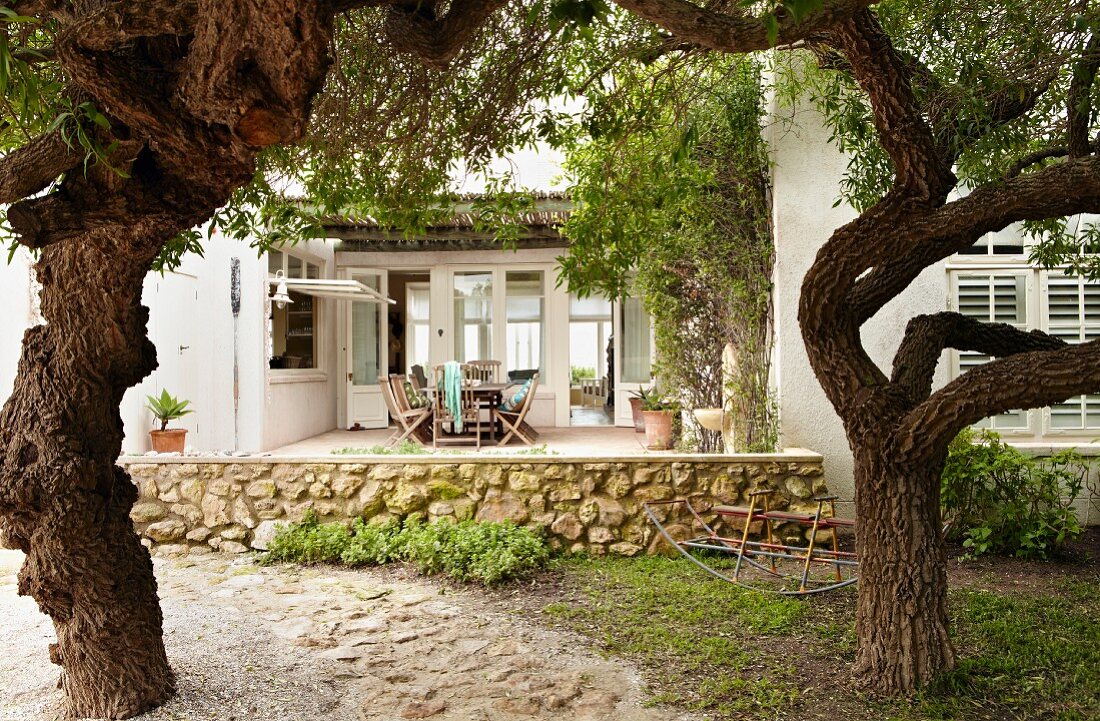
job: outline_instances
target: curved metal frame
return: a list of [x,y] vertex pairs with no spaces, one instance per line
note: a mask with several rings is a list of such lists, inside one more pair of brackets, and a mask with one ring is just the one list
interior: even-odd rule
[[[825,563],[836,566],[858,566],[858,560],[852,560],[815,556],[812,545],[806,549],[805,556],[761,550],[756,550],[757,554],[767,557],[806,562],[801,578],[788,574],[784,574],[752,558],[753,552],[746,550],[760,543],[746,540],[748,526],[754,518],[751,505],[747,516],[745,538],[733,545],[717,533],[700,515],[686,498],[669,501],[658,501],[643,504],[644,510],[663,538],[671,544],[687,559],[714,577],[746,589],[774,593],[789,596],[804,596],[842,588],[857,583],[858,576],[806,589],[807,582],[816,584],[824,582],[806,578],[810,563]],[[683,504],[706,532],[706,536],[677,542],[653,513],[653,506]],[[795,590],[762,588],[740,581],[741,562],[746,562],[755,568],[775,577],[800,581],[800,588]],[[737,554],[737,563],[732,577],[708,565],[689,552],[689,547]],[[788,548],[777,544],[762,544],[769,547]]]

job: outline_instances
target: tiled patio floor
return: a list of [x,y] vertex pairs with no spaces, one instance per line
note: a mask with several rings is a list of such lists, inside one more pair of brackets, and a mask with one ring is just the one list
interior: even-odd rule
[[[573,427],[569,428],[541,428],[537,445],[545,444],[549,452],[562,456],[603,457],[662,454],[645,450],[645,435],[630,428],[604,427]],[[347,448],[366,449],[382,444],[392,434],[392,429],[356,431],[335,430],[275,449],[270,454],[277,456],[327,456],[335,450]],[[481,452],[496,455],[514,453],[527,450],[527,446],[514,439],[507,447],[483,445]],[[478,453],[474,446],[457,446],[451,445],[439,450],[449,454],[458,453]]]

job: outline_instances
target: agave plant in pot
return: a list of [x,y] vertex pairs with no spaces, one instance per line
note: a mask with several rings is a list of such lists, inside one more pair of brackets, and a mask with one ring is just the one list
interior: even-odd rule
[[678,408],[676,402],[663,395],[655,388],[634,391],[634,396],[640,400],[640,409],[644,420],[647,446],[648,450],[667,450],[673,447],[673,417]]
[[147,396],[147,407],[160,424],[160,429],[150,431],[150,437],[153,450],[159,453],[184,453],[187,429],[168,429],[168,423],[194,411],[187,408],[191,402],[186,400],[181,401],[170,395],[166,389],[158,396],[151,395]]

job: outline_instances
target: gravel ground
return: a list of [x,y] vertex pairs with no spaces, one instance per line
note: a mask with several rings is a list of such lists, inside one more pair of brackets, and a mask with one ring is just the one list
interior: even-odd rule
[[[577,636],[545,628],[495,608],[478,592],[435,583],[398,570],[345,571],[328,568],[257,568],[248,557],[209,556],[179,561],[157,561],[168,653],[178,678],[179,694],[164,706],[139,718],[148,721],[204,720],[324,721],[426,718],[471,721],[534,719],[642,721],[688,721],[695,717],[642,706],[645,697],[636,669],[600,658]],[[60,692],[56,689],[57,671],[48,661],[47,646],[53,639],[52,625],[29,600],[15,595],[15,576],[20,556],[0,551],[0,648],[0,721],[60,718]]]

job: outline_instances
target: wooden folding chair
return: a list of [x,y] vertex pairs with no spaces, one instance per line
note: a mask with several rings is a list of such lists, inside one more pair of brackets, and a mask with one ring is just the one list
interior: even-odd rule
[[474,361],[469,361],[465,364],[471,368],[475,378],[483,382],[494,383],[498,383],[500,375],[501,361],[497,360],[476,360]]
[[447,390],[444,382],[446,366],[440,365],[433,368],[434,383],[436,388],[433,406],[433,447],[438,447],[439,443],[451,444],[468,442],[470,436],[464,435],[446,437],[443,433],[443,424],[449,422],[454,426],[460,418],[464,427],[473,427],[473,434],[477,448],[480,449],[481,439],[481,423],[480,404],[474,392],[473,380],[477,377],[475,371],[467,364],[463,364],[461,368],[462,376],[462,387],[460,393],[458,418],[453,414],[447,403]]
[[518,437],[529,446],[533,445],[538,436],[538,432],[525,422],[525,417],[533,404],[539,380],[539,374],[535,373],[531,379],[531,384],[520,406],[509,411],[505,411],[499,408],[495,409],[494,415],[501,423],[504,434],[498,445],[505,445],[514,436]]
[[398,444],[410,436],[423,443],[425,439],[428,427],[424,425],[432,416],[432,410],[430,406],[414,409],[409,406],[404,390],[404,378],[400,376],[379,376],[379,385],[391,416],[397,424],[397,429],[384,444],[388,447]]

